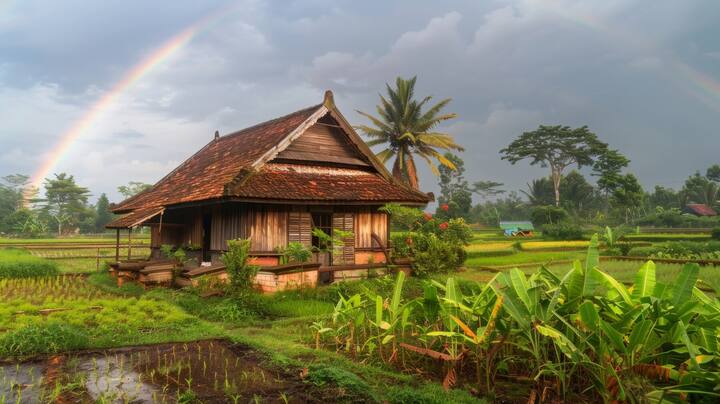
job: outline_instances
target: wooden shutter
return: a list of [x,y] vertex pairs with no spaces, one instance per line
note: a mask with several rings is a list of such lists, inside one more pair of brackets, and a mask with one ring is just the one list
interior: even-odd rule
[[297,242],[301,243],[311,249],[312,237],[312,220],[310,212],[288,212],[288,242]]
[[[341,256],[333,256],[333,264],[355,264],[355,244],[354,246],[355,239],[354,235],[344,239],[344,246]],[[354,217],[353,213],[334,213],[332,222],[333,224],[333,229],[338,229],[349,232],[354,232]]]

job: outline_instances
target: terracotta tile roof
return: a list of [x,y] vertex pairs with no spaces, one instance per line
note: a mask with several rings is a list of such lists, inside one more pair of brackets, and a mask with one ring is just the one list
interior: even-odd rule
[[128,228],[133,227],[159,214],[163,211],[164,207],[149,207],[145,208],[140,208],[118,218],[106,225],[106,228]]
[[686,206],[688,210],[692,213],[699,216],[717,216],[717,212],[711,207],[705,204],[687,204]]
[[151,189],[122,202],[114,208],[114,212],[127,212],[141,207],[156,206],[166,206],[172,204],[223,197],[225,185],[232,181],[242,170],[247,168],[254,162],[319,109],[323,105],[316,105],[270,121],[265,122],[213,140],[152,187]]
[[312,201],[365,202],[393,202],[428,203],[428,195],[391,183],[378,174],[364,170],[332,167],[273,163],[264,165],[258,173],[250,175],[231,195],[243,198],[272,199]]
[[350,127],[347,131],[352,140],[358,144],[360,152],[368,156],[374,165],[366,171],[359,169],[283,164],[262,163],[270,158],[273,152],[284,148],[289,143],[286,139],[296,129],[301,130],[325,112],[341,116],[334,106],[331,93],[327,94],[324,103],[214,139],[148,190],[124,201],[112,209],[117,213],[134,212],[110,224],[123,227],[136,216],[136,212],[148,212],[162,207],[184,203],[225,198],[352,202],[399,202],[424,204],[433,199],[427,195],[396,183],[382,165]]

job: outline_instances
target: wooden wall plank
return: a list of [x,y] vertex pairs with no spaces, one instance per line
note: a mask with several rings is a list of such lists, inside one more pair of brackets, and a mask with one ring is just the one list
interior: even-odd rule
[[341,129],[319,124],[315,124],[307,130],[284,150],[276,156],[276,159],[281,160],[316,161],[335,163],[340,163],[367,166],[366,158],[349,141]]

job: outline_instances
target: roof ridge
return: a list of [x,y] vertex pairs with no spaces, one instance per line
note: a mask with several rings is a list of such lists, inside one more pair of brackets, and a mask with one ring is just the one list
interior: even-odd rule
[[283,120],[295,115],[312,110],[318,109],[324,105],[322,103],[316,105],[300,109],[282,116],[275,118],[249,126],[239,130],[226,134],[219,137],[220,140],[240,135],[251,130]]

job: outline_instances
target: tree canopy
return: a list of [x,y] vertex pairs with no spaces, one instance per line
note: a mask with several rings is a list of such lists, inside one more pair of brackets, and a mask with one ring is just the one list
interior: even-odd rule
[[56,222],[58,235],[62,235],[64,225],[77,226],[81,223],[87,213],[86,204],[90,193],[88,189],[77,185],[73,176],[65,173],[54,174],[54,178],[47,178],[44,183],[45,193],[45,197],[34,201],[41,204],[44,213],[48,215]]
[[360,125],[355,127],[371,139],[366,143],[370,146],[384,145],[384,149],[377,153],[377,157],[384,163],[395,157],[392,169],[393,177],[415,189],[419,189],[419,184],[414,156],[418,156],[427,162],[434,174],[439,175],[439,170],[433,160],[437,161],[439,165],[455,170],[455,165],[437,150],[464,151],[462,147],[456,143],[451,135],[435,131],[441,122],[457,117],[455,113],[440,113],[451,101],[450,97],[428,107],[433,96],[428,96],[419,101],[415,99],[416,76],[408,80],[397,77],[395,89],[386,84],[387,98],[380,95],[381,104],[376,107],[378,117],[361,111],[356,111],[371,121],[374,126]]
[[146,183],[134,181],[130,181],[127,185],[122,185],[117,188],[119,193],[126,199],[136,195],[149,189],[152,188],[152,185]]
[[529,159],[531,165],[539,165],[543,167],[550,167],[554,191],[555,206],[560,206],[560,184],[563,172],[569,166],[575,164],[579,168],[592,165],[602,156],[608,153],[608,145],[598,139],[597,135],[590,131],[587,126],[572,128],[568,126],[550,126],[540,125],[536,130],[524,133],[500,151],[503,160],[508,160],[512,165],[522,160]]

